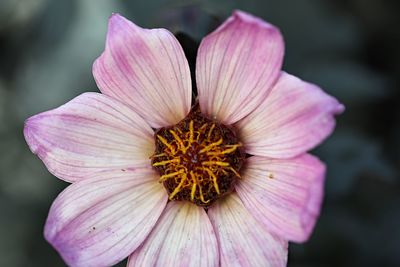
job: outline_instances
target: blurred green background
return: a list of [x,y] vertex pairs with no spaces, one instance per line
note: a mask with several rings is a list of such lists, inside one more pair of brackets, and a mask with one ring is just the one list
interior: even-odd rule
[[92,63],[100,54],[104,47],[107,20],[112,12],[118,12],[145,28],[164,27],[178,34],[193,67],[198,42],[224,20],[236,8],[253,13],[278,26],[284,34],[286,44],[285,71],[317,84],[344,103],[347,109],[344,115],[339,117],[336,132],[314,152],[328,164],[325,202],[313,236],[308,243],[290,246],[289,266],[400,266],[400,56],[400,2],[385,0],[342,0],[320,1],[314,0],[278,1],[266,0],[152,1],[58,0],[0,0],[0,259],[0,266],[65,266],[59,256],[44,239],[42,232],[49,207],[56,196],[67,184],[51,176],[37,157],[30,152],[23,138],[22,131],[24,120],[31,115],[59,106],[84,91],[97,91],[91,72]]

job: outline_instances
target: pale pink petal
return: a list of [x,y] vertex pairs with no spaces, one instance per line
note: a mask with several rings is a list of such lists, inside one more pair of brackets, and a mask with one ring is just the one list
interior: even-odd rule
[[118,101],[104,95],[96,93],[85,93],[56,109],[33,116],[26,121],[24,131],[25,138],[31,150],[40,157],[51,173],[60,178],[71,182],[79,180],[97,172],[109,169],[137,168],[150,166],[149,156],[154,152],[154,144],[153,131],[147,123],[127,106]]
[[93,74],[97,84],[102,93],[111,96],[128,104],[153,127],[157,128],[175,124],[185,117],[191,108],[191,82],[189,66],[179,42],[170,32],[164,29],[143,29],[118,14],[113,14],[109,21],[105,51],[95,62],[93,66]]
[[69,266],[95,267],[110,266],[124,259],[138,247],[148,235],[154,226],[165,207],[168,198],[164,188],[157,181],[157,174],[150,170],[133,171],[123,170],[106,172],[98,174],[94,177],[79,181],[71,185],[59,195],[51,207],[45,227],[45,237],[55,248]]
[[213,225],[218,239],[220,254],[220,266],[239,267],[273,267],[286,266],[287,260],[287,249],[288,245],[286,241],[272,234],[259,224],[245,208],[236,194],[229,194],[226,198],[219,201],[209,209],[208,214]]
[[302,242],[308,239],[313,229],[320,212],[321,205],[323,197],[323,190],[325,170],[324,164],[316,158],[308,154],[303,155],[292,159],[270,159],[256,156],[248,158],[242,175],[243,179],[237,184],[236,189],[237,193],[248,210],[258,221],[264,225],[264,228],[290,241]]
[[180,267],[205,267],[218,266],[219,260],[217,240],[216,239],[213,228],[204,209],[188,202],[180,202],[174,201],[168,203],[167,207],[149,236],[146,240],[130,257],[128,263],[128,267],[141,266]]
[[203,39],[198,50],[196,68],[196,79],[199,95],[200,107],[203,113],[226,124],[233,124],[253,111],[265,98],[278,77],[281,69],[284,51],[284,45],[282,37],[278,29],[262,20],[251,15],[240,11],[235,11],[231,17],[215,31]]
[[282,73],[280,78],[265,101],[253,112],[236,125],[247,153],[255,155],[277,158],[289,158],[303,153],[321,143],[333,131],[335,124],[335,120],[334,115],[339,114],[344,111],[344,106],[334,98],[328,95],[315,85],[307,83],[293,76],[286,73]]

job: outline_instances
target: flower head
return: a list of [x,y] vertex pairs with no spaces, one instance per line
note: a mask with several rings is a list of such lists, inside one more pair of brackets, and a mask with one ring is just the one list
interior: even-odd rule
[[189,67],[181,46],[171,33],[163,29],[143,29],[116,13],[110,18],[105,51],[94,63],[93,74],[101,93],[85,93],[58,108],[31,117],[25,122],[24,134],[30,149],[42,159],[49,171],[59,178],[72,183],[57,198],[51,207],[45,228],[45,236],[69,266],[110,266],[129,256],[128,266],[285,266],[287,259],[287,241],[303,242],[308,239],[319,214],[323,195],[324,164],[307,152],[325,139],[333,130],[335,123],[334,115],[342,112],[344,108],[339,102],[316,86],[305,82],[281,70],[284,51],[283,39],[277,28],[253,16],[237,10],[216,30],[202,40],[198,52],[196,66],[197,99],[193,99]]

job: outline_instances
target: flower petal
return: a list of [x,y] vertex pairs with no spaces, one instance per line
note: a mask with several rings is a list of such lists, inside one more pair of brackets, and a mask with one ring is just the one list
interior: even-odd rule
[[276,234],[290,241],[302,242],[308,239],[318,218],[323,197],[323,188],[325,172],[325,167],[323,163],[308,153],[293,159],[271,159],[254,156],[247,159],[245,168],[242,174],[243,178],[236,186],[237,193],[250,213],[267,229]]
[[221,266],[256,267],[260,266],[265,267],[272,266],[270,267],[286,266],[287,258],[287,249],[288,245],[286,241],[271,234],[263,227],[248,213],[238,197],[234,194],[230,194],[226,198],[219,201],[210,208],[208,214],[216,232],[220,250],[220,260]]
[[328,95],[315,85],[307,83],[293,76],[283,72],[280,78],[265,101],[253,112],[248,116],[239,122],[236,126],[246,149],[247,153],[255,155],[277,158],[290,158],[301,154],[314,147],[324,140],[333,131],[335,124],[334,115],[339,114],[344,111],[344,106],[334,98]]
[[187,267],[218,266],[219,260],[217,241],[211,224],[204,209],[187,202],[180,202],[174,201],[168,203],[167,207],[158,222],[156,226],[146,240],[130,257],[128,262],[128,266],[160,266],[167,267],[178,266]]
[[149,156],[154,152],[154,143],[153,132],[146,122],[128,107],[121,103],[104,95],[96,93],[85,93],[56,109],[33,116],[26,121],[24,131],[25,138],[33,153],[37,154],[45,164],[50,172],[62,179],[73,182],[86,177],[91,174],[108,169],[117,169],[150,166]]
[[157,181],[157,176],[152,170],[130,171],[115,170],[98,174],[92,178],[79,181],[71,185],[59,195],[51,207],[45,228],[45,237],[58,251],[68,265],[73,266],[110,266],[124,259],[138,247],[148,235],[165,207],[167,196],[163,187]]
[[191,106],[191,82],[189,66],[179,42],[170,32],[164,29],[143,29],[118,14],[113,14],[109,22],[105,51],[95,62],[93,66],[93,74],[97,84],[103,94],[109,95],[128,104],[154,128],[176,124],[188,114]]
[[279,75],[282,63],[284,51],[284,45],[282,37],[278,29],[256,17],[236,10],[231,17],[215,31],[203,39],[198,50],[196,69],[196,79],[199,95],[199,101],[202,112],[210,117],[215,118],[226,124],[233,124],[253,111],[266,97]]

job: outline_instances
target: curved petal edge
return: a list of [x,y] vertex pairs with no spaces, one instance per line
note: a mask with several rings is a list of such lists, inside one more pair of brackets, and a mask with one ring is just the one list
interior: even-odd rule
[[168,203],[167,207],[152,232],[146,240],[129,258],[128,267],[141,266],[180,267],[217,267],[219,263],[218,245],[213,228],[204,209],[188,202],[182,202],[174,201]]
[[196,68],[196,79],[199,96],[199,104],[203,113],[226,124],[233,124],[247,115],[252,111],[265,99],[280,73],[284,52],[284,43],[280,31],[272,25],[245,12],[235,11],[220,27],[203,39],[198,50]]
[[157,181],[157,175],[152,171],[145,170],[139,171],[127,171],[111,171],[96,175],[92,178],[79,181],[71,185],[58,196],[51,207],[45,227],[45,237],[55,248],[69,266],[86,267],[110,266],[117,263],[125,258],[131,253],[143,242],[150,232],[164,209],[167,201],[167,195],[163,187]]
[[24,128],[24,136],[32,152],[38,155],[50,172],[59,178],[71,182],[78,181],[95,173],[110,169],[143,168],[150,166],[149,156],[154,152],[154,144],[153,131],[148,124],[131,109],[119,101],[98,93],[85,93],[78,96],[67,103],[57,108],[34,116],[26,120]]
[[301,242],[308,240],[311,234],[319,215],[323,199],[325,171],[325,165],[317,158],[309,154],[305,154],[292,159],[272,159],[255,156],[248,158],[242,175],[243,179],[237,184],[236,189],[237,193],[247,209],[266,229],[290,241]]
[[261,105],[253,112],[235,125],[244,144],[247,153],[254,155],[276,158],[290,158],[301,154],[313,148],[320,143],[331,134],[335,126],[335,116],[344,111],[344,106],[331,96],[322,91],[319,87],[303,81],[296,77],[283,72],[269,95]]
[[150,124],[154,129],[175,124],[184,118],[188,113],[191,107],[191,80],[189,66],[181,46],[172,33],[164,29],[144,29],[118,14],[113,14],[109,20],[108,30],[105,51],[95,62],[93,66],[93,74],[96,82],[102,93],[113,97],[127,104]]
[[264,227],[257,222],[246,209],[236,194],[230,194],[210,208],[208,214],[216,232],[218,240],[220,252],[220,266],[247,267],[283,267],[287,265],[288,242],[282,238],[271,233]]

